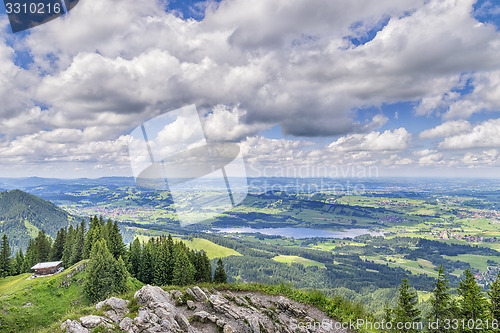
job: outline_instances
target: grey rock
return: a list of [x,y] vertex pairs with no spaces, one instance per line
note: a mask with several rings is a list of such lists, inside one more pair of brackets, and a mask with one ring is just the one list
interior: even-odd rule
[[146,285],[144,286],[134,294],[134,298],[136,299],[139,304],[149,306],[147,307],[154,308],[167,304],[171,305],[172,299],[169,293],[157,286]]
[[216,322],[215,322],[217,326],[223,328],[226,324],[226,322],[222,319],[217,319]]
[[68,320],[61,325],[61,329],[65,332],[72,333],[89,333],[90,331],[86,328],[81,325],[78,321],[74,320],[72,321],[68,319]]
[[33,306],[33,303],[29,302],[27,302],[27,303],[23,305],[23,308],[29,307]]
[[191,326],[189,322],[186,317],[182,314],[179,313],[175,315],[175,319],[178,324],[183,332],[193,332],[194,330]]
[[182,292],[178,290],[172,290],[171,293],[171,295],[173,299],[177,299],[182,297]]
[[251,329],[253,333],[261,333],[259,322],[259,321],[255,316],[251,316],[247,318],[247,320]]
[[211,295],[209,299],[210,302],[215,309],[219,308],[228,303],[228,300],[223,297],[224,296],[218,295]]
[[208,298],[206,294],[206,293],[197,286],[196,286],[192,288],[192,292],[194,293],[195,297],[196,300],[200,302],[205,302],[209,299]]
[[119,323],[120,321],[129,311],[127,307],[129,301],[114,297],[112,297],[104,301],[100,302],[96,305],[96,310],[100,310],[106,307],[110,307],[112,310],[105,311],[105,315],[109,318],[115,323]]
[[188,309],[195,309],[197,307],[195,302],[194,302],[190,300],[189,300],[186,302],[187,304]]
[[205,311],[198,311],[193,314],[193,319],[202,322],[207,322],[208,318],[210,315],[211,314]]
[[84,326],[86,328],[94,328],[98,326],[106,320],[102,317],[94,315],[88,315],[90,316],[85,316],[80,318],[80,321],[83,327]]
[[226,324],[223,328],[223,333],[234,333],[234,331],[232,327],[230,325]]
[[187,294],[194,299],[196,299],[196,296],[194,292],[189,288],[187,288],[186,291]]
[[134,324],[131,318],[127,317],[126,317],[120,322],[119,327],[120,329],[128,333],[133,333],[138,331],[138,329]]

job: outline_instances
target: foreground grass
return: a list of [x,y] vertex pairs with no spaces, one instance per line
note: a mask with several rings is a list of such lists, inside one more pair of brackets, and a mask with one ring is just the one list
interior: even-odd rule
[[[91,313],[95,310],[83,293],[83,284],[86,274],[85,269],[68,278],[76,269],[87,261],[82,261],[59,274],[47,277],[43,277],[27,280],[30,273],[0,279],[0,332],[38,332],[63,318],[71,317],[73,315],[79,316]],[[128,279],[129,290],[136,290],[143,285],[135,279]],[[56,330],[52,329],[45,332],[53,332],[58,331],[58,326]]]
[[[372,316],[366,312],[361,304],[350,301],[340,296],[328,296],[317,290],[299,290],[288,284],[268,285],[252,283],[228,283],[226,284],[196,284],[201,287],[214,288],[221,291],[227,290],[236,291],[258,292],[269,295],[282,295],[301,303],[313,306],[323,311],[332,318],[340,322],[349,322],[349,320],[355,321],[360,318],[372,320]],[[101,314],[95,310],[95,305],[88,305],[82,307],[68,310],[62,317],[52,323],[44,329],[37,331],[43,333],[50,333],[59,331],[62,323],[68,319],[74,320],[86,315],[93,314]],[[136,290],[140,288],[132,289],[127,293],[116,296],[130,301],[129,308],[131,312],[128,316],[134,318],[139,307],[133,297]],[[163,289],[169,291],[176,289],[184,292],[189,286],[164,286]]]

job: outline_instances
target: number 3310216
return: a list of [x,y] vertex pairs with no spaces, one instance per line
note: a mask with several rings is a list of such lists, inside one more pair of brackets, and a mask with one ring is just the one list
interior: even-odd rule
[[62,12],[61,4],[59,3],[48,4],[42,3],[6,3],[6,10],[7,14],[58,14]]

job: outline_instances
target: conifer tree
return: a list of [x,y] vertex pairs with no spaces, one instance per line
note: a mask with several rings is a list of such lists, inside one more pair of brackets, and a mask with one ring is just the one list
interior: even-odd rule
[[96,242],[92,248],[92,249],[87,267],[87,274],[84,283],[84,291],[88,298],[93,302],[103,300],[112,293],[122,291],[123,285],[123,278],[122,274],[125,267],[122,259],[119,265],[108,250],[105,239],[101,239]]
[[125,256],[125,249],[122,236],[119,229],[117,222],[116,220],[113,224],[109,218],[106,228],[107,230],[107,240],[109,249],[112,254],[116,259],[121,256]]
[[152,284],[154,278],[152,270],[153,266],[154,268],[153,242],[151,238],[143,247],[141,259],[140,277],[140,281],[147,284]]
[[83,259],[88,259],[90,255],[93,245],[99,240],[104,237],[102,215],[100,219],[96,215],[89,220],[89,229],[85,236],[84,246],[82,255]]
[[64,244],[67,230],[65,229],[67,228],[61,228],[57,233],[56,238],[53,244],[51,249],[50,256],[49,256],[51,261],[57,261],[62,259],[64,248]]
[[441,264],[438,271],[438,275],[433,292],[430,299],[431,307],[428,316],[430,322],[436,323],[436,326],[431,329],[432,332],[445,332],[445,324],[444,320],[453,318],[452,317],[450,302],[450,296],[448,292],[450,288],[448,285],[448,280],[444,274],[444,269]]
[[15,275],[21,274],[25,272],[23,271],[24,259],[24,255],[22,249],[19,249],[19,250],[16,254],[13,265],[12,266],[12,274]]
[[214,273],[213,282],[216,283],[225,283],[227,282],[227,278],[223,263],[221,258],[220,257],[217,263],[217,266]]
[[48,235],[46,234],[44,230],[40,230],[36,238],[35,239],[35,251],[36,257],[38,262],[46,262],[49,258],[49,257],[51,250],[51,242]]
[[[398,323],[418,323],[421,319],[420,314],[421,316],[420,310],[417,309],[418,299],[416,291],[411,289],[407,277],[405,277],[402,282],[399,288],[399,294],[396,308],[394,310],[394,314],[395,316],[394,321]],[[413,327],[404,331],[409,333],[417,331],[417,327]]]
[[189,258],[187,251],[183,248],[179,247],[176,252],[176,256],[174,266],[172,283],[175,285],[181,286],[189,284],[193,282],[194,280],[195,269],[192,263]]
[[[459,302],[461,318],[467,321],[472,319],[475,323],[478,320],[486,321],[487,305],[486,300],[480,288],[477,284],[474,276],[470,270],[466,268],[465,272],[465,276],[459,283],[458,293],[461,298]],[[471,332],[474,330],[471,330],[466,327],[464,331],[467,332]]]
[[171,264],[170,255],[167,244],[161,237],[160,241],[157,245],[157,254],[155,262],[154,271],[154,283],[157,285],[166,285],[170,283],[169,277],[168,270]]
[[496,279],[490,286],[488,291],[488,295],[490,300],[490,304],[489,308],[491,317],[496,320],[500,320],[500,270],[499,272]]
[[31,238],[28,243],[28,245],[24,259],[22,270],[23,273],[30,272],[31,267],[37,263],[38,262],[37,255],[35,249],[35,241]]
[[130,273],[132,277],[139,278],[139,276],[141,265],[141,251],[142,251],[140,242],[138,238],[135,238],[132,244],[131,243],[129,248],[128,263],[128,270]]
[[73,251],[73,245],[75,241],[76,237],[76,232],[72,225],[71,224],[66,235],[64,243],[63,254],[62,258],[63,264],[64,267],[69,268],[71,265],[71,259]]
[[126,292],[128,288],[127,285],[127,279],[129,275],[128,271],[127,271],[125,263],[121,256],[116,260],[115,267],[115,275],[114,292],[121,293],[122,293]]
[[10,247],[7,236],[4,234],[2,238],[2,241],[0,247],[0,277],[5,277],[11,274],[11,261],[10,257],[11,253]]
[[83,255],[85,239],[85,223],[83,220],[80,225],[76,228],[74,235],[73,243],[71,247],[70,265],[72,265],[78,262],[83,259]]

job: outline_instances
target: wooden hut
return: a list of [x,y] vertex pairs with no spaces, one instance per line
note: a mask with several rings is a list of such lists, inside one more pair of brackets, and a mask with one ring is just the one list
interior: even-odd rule
[[34,270],[36,275],[44,275],[57,273],[62,267],[62,261],[57,261],[55,262],[49,262],[39,263],[33,266],[31,269]]

